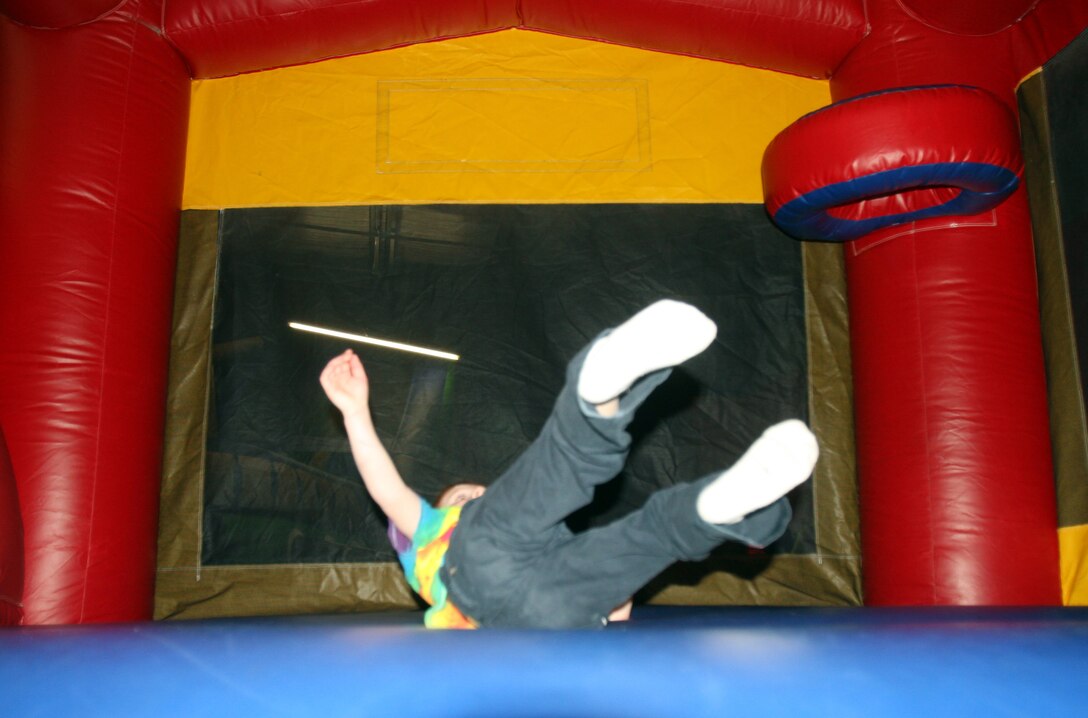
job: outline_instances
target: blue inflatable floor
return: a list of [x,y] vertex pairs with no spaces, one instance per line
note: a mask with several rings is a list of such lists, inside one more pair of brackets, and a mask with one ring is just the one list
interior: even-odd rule
[[436,632],[418,627],[419,614],[375,614],[326,617],[215,620],[99,626],[0,628],[0,680],[5,716],[330,716],[478,718],[575,718],[835,716],[1088,716],[1088,609],[912,609],[664,608],[637,608],[633,621],[597,631],[514,631]]

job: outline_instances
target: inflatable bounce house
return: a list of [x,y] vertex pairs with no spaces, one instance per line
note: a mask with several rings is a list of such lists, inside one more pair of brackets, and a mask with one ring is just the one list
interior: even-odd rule
[[[233,714],[588,715],[854,714],[1074,714],[1088,705],[1080,684],[1088,667],[1088,390],[1082,367],[1088,359],[1088,140],[1088,3],[1071,0],[0,0],[0,625],[0,674],[15,714]],[[376,427],[405,477],[425,496],[454,481],[488,482],[531,441],[547,416],[568,358],[599,331],[663,295],[694,302],[720,325],[713,347],[675,372],[636,418],[630,465],[571,525],[598,526],[638,507],[653,491],[731,464],[769,423],[799,416],[817,433],[822,455],[811,479],[789,495],[795,518],[781,540],[763,550],[724,546],[704,562],[674,565],[638,594],[632,620],[597,631],[425,632],[377,510],[362,488],[341,426],[315,380],[326,360],[350,344],[367,361]],[[438,355],[400,352],[373,339],[441,350]],[[455,655],[422,676],[425,655]]]

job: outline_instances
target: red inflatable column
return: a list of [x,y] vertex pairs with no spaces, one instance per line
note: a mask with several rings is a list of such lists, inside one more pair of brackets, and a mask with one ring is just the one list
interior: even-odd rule
[[[17,482],[25,545],[24,621],[29,624],[113,621],[151,617],[163,417],[171,303],[190,82],[184,64],[153,28],[161,14],[160,1],[116,3],[120,9],[64,29],[37,29],[0,16],[0,414]],[[101,3],[31,3],[35,12],[47,4],[101,11]]]
[[861,486],[865,597],[867,604],[977,605],[1060,604],[1055,504],[1034,270],[1024,189],[993,212],[994,225],[918,229],[876,246],[846,248]]
[[[991,213],[965,221],[922,222],[891,229],[846,248],[854,364],[866,599],[868,604],[1057,604],[1061,602],[1055,504],[1033,247],[1023,186]],[[1034,0],[956,3],[927,0],[874,0],[867,4],[872,31],[832,78],[833,95],[841,99],[889,87],[950,83],[982,87],[1015,111],[1014,86],[1025,70],[1017,65],[1037,33],[1030,33]],[[956,118],[936,115],[917,129],[921,133]]]
[[1012,112],[988,92],[969,87],[939,86],[887,91],[845,101],[801,119],[773,141],[764,158],[764,179],[769,213],[785,229],[802,238],[846,241],[852,341],[866,603],[871,604],[1051,604],[1059,601],[1056,521],[1034,270],[1016,122]]

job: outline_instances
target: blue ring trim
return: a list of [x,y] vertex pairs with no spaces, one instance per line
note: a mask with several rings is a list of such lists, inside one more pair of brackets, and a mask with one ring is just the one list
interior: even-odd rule
[[[774,215],[773,219],[783,230],[799,238],[830,241],[848,241],[888,226],[948,215],[972,215],[992,209],[1006,199],[1020,184],[1016,173],[1006,167],[985,163],[959,162],[923,164],[879,172],[815,189],[784,204]],[[830,215],[828,209],[868,198],[903,191],[938,186],[961,187],[959,194],[943,204],[914,211],[859,220],[837,218]]]

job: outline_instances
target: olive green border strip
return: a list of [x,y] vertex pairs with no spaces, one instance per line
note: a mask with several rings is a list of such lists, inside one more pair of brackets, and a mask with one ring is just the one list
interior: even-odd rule
[[1017,90],[1026,177],[1036,255],[1043,344],[1047,375],[1050,425],[1058,514],[1058,532],[1063,603],[1067,605],[1086,605],[1088,599],[1088,431],[1073,320],[1056,175],[1053,162],[1045,73],[1040,71],[1028,77]]
[[[813,476],[817,526],[817,562],[832,562],[825,570],[846,572],[834,582],[848,589],[841,598],[852,605],[862,604],[861,539],[855,443],[849,320],[843,245],[836,243],[806,243],[804,247],[806,307],[806,326],[809,356],[810,421],[820,443],[821,455]],[[828,494],[831,500],[820,500]]]
[[174,299],[174,311],[168,379],[167,411],[164,441],[163,477],[160,498],[158,561],[161,576],[162,568],[199,567],[201,531],[198,520],[202,512],[201,481],[204,469],[207,410],[207,390],[210,369],[209,352],[218,240],[218,211],[197,212],[185,211],[181,217]]
[[1032,74],[1018,89],[1025,168],[1035,244],[1042,329],[1048,385],[1051,437],[1058,505],[1059,528],[1088,524],[1088,425],[1082,393],[1081,372],[1077,355],[1061,218],[1051,146],[1044,72]]
[[174,569],[160,567],[156,589],[156,619],[193,619],[232,616],[265,616],[417,609],[421,608],[404,579],[399,563],[350,564],[332,564],[278,565],[181,567]]
[[[296,614],[417,608],[418,604],[396,563],[238,566],[202,566],[200,562],[203,476],[210,376],[211,336],[220,212],[187,210],[182,217],[171,354],[155,609],[157,619]],[[652,602],[691,605],[857,605],[861,603],[859,543],[848,331],[842,251],[839,245],[807,244],[803,246],[810,382],[810,420],[823,450],[815,473],[817,554],[715,562],[679,566],[665,573],[649,592]]]

